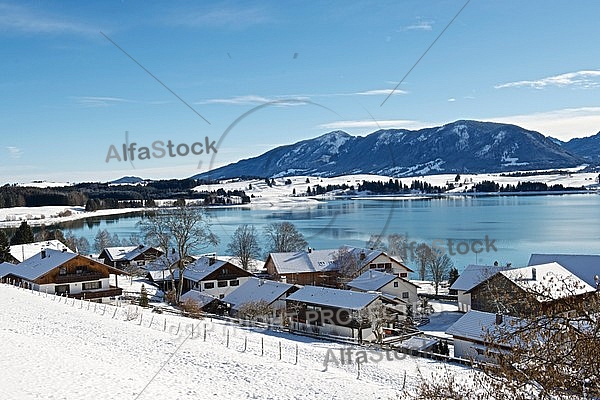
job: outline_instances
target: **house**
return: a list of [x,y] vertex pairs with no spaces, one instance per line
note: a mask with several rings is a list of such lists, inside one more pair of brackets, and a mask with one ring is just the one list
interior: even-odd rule
[[[147,279],[156,284],[165,292],[173,289],[173,281],[178,282],[179,278],[178,270],[175,266],[180,260],[179,254],[173,250],[167,254],[163,254],[154,260],[141,267],[142,269],[146,270],[146,279]],[[190,256],[186,256],[184,259],[184,265],[188,265],[198,259],[198,257]],[[173,271],[176,279],[172,279],[171,271]]]
[[481,282],[466,292],[471,295],[471,306],[473,310],[495,313],[499,313],[522,317],[535,315],[557,309],[557,307],[568,307],[565,300],[585,301],[586,293],[595,292],[594,288],[557,263],[553,263],[531,266],[500,271]]
[[163,254],[163,252],[153,247],[149,247],[141,244],[137,246],[128,246],[108,247],[103,249],[98,256],[99,259],[103,259],[105,264],[116,268],[123,269],[134,267],[142,267],[154,260]]
[[44,241],[15,245],[10,246],[10,254],[12,258],[11,262],[16,264],[22,262],[27,259],[37,254],[44,249],[50,249],[54,250],[72,252],[67,246],[58,240],[48,240]]
[[597,288],[598,290],[600,282],[598,278],[600,275],[600,255],[561,254],[532,254],[527,265],[530,266],[555,262],[559,264],[585,282],[591,286]]
[[398,299],[405,304],[405,313],[407,312],[406,305],[410,305],[411,309],[417,302],[417,292],[418,286],[409,281],[394,274],[371,269],[366,271],[353,280],[347,283],[349,290],[367,292],[377,292]]
[[249,272],[227,261],[220,260],[212,256],[202,256],[188,265],[183,272],[183,293],[193,289],[202,292],[206,293],[221,299],[245,282],[253,275]]
[[291,316],[290,328],[301,331],[356,338],[360,341],[364,340],[370,340],[374,338],[372,326],[367,317],[372,311],[383,305],[383,298],[378,294],[353,291],[323,287],[311,286],[305,286],[286,298],[287,313]]
[[272,314],[266,317],[281,317],[285,311],[286,305],[285,300],[287,296],[296,291],[298,287],[294,285],[285,283],[251,277],[244,283],[223,298],[222,302],[226,304],[229,310],[230,315],[235,316],[241,307],[246,303],[264,301],[272,310]]
[[405,279],[412,270],[404,265],[401,260],[389,256],[381,250],[371,250],[345,246],[340,249],[314,250],[310,248],[306,251],[275,253],[270,253],[265,263],[265,268],[272,279],[294,284],[333,287],[340,286],[339,274],[342,266],[339,260],[340,251],[344,252],[352,258],[351,262],[356,264],[352,269],[351,278],[355,277],[370,269],[393,273]]
[[209,294],[195,290],[190,290],[182,295],[180,298],[180,302],[192,301],[198,305],[202,311],[210,313],[218,313],[221,308],[221,304],[217,298]]
[[17,265],[13,265],[9,269],[4,266],[2,268],[3,281],[21,285],[37,291],[68,296],[75,298],[105,302],[122,294],[122,289],[114,286],[110,286],[109,281],[110,274],[119,275],[123,274],[128,275],[124,271],[111,267],[87,257],[78,254],[50,249],[44,249],[39,253]]
[[468,312],[471,308],[471,295],[468,291],[483,281],[501,270],[510,268],[507,266],[502,266],[494,265],[492,266],[471,264],[471,265],[466,266],[455,282],[451,285],[450,290],[454,290],[457,291],[458,297],[458,307],[460,312]]
[[470,310],[446,330],[446,334],[453,336],[454,357],[481,362],[488,362],[493,361],[492,353],[500,353],[504,351],[509,351],[510,347],[502,346],[498,346],[493,343],[493,339],[495,332],[500,332],[508,329],[509,331],[517,326],[517,319],[499,314]]

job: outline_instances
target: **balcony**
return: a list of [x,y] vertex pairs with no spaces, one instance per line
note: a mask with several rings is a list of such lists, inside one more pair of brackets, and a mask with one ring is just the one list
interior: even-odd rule
[[59,284],[63,284],[68,283],[90,281],[98,280],[106,277],[102,273],[96,272],[90,271],[92,272],[71,273],[67,274],[60,274],[56,276],[54,283]]
[[78,299],[90,300],[108,297],[114,297],[121,296],[123,291],[122,288],[112,286],[108,289],[101,290],[85,291],[80,293],[74,294],[69,294],[68,297]]

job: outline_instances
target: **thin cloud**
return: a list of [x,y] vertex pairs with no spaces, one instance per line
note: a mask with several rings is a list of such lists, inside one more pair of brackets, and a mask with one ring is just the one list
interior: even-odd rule
[[12,146],[7,146],[6,149],[8,150],[10,158],[15,159],[19,159],[23,153],[24,152],[20,149],[16,147]]
[[214,27],[223,27],[235,29],[239,29],[261,24],[265,23],[271,20],[270,16],[264,9],[256,7],[242,7],[216,6],[211,9],[193,10],[184,10],[170,14],[166,22],[170,25],[181,26],[191,28]]
[[386,96],[391,94],[396,95],[401,95],[408,94],[408,92],[403,90],[395,89],[397,90],[389,89],[375,89],[373,90],[369,90],[361,92],[352,93],[349,95],[365,95],[369,96],[373,95],[382,96]]
[[494,86],[494,88],[499,89],[515,87],[516,88],[525,87],[537,89],[544,89],[548,87],[566,87],[589,88],[594,88],[600,86],[600,70],[581,70],[583,71],[571,72],[535,80],[525,80],[505,83]]
[[[277,105],[299,105],[303,101],[308,101],[309,97],[285,96],[280,96],[271,98],[255,95],[245,95],[243,96],[236,96],[229,98],[215,98],[194,103],[196,104],[215,104],[238,105],[256,105],[277,102]],[[289,103],[285,101],[289,99]]]
[[33,10],[20,6],[5,4],[0,4],[0,31],[42,34],[71,34],[98,35],[98,30],[87,24],[67,20],[63,17],[54,16],[43,13],[37,10]]
[[117,104],[128,103],[136,103],[136,101],[115,97],[109,97],[87,96],[81,97],[75,97],[76,102],[81,105],[87,107],[107,107],[112,106]]
[[434,23],[435,25],[435,21],[431,20],[418,20],[416,23],[406,26],[401,27],[399,30],[400,32],[413,31],[431,31],[433,28]]
[[457,100],[454,98],[448,98],[447,101],[450,102],[454,102]]

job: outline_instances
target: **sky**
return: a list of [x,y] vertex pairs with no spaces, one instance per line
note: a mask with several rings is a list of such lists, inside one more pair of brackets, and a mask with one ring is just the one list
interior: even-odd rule
[[[434,0],[307,2],[256,1],[175,2],[155,1],[0,1],[0,184],[41,180],[65,182],[106,181],[129,175],[153,179],[184,178],[242,159],[257,156],[277,146],[312,138],[336,129],[363,136],[382,128],[426,128],[464,119],[512,123],[564,140],[592,135],[600,131],[600,54],[597,50],[597,18],[600,12],[599,1]],[[122,146],[133,145],[134,160],[124,158]]]

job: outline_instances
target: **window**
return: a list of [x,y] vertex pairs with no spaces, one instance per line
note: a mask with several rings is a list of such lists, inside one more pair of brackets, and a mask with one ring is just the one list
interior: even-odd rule
[[408,273],[404,272],[402,272],[401,274],[400,272],[400,277],[402,278],[406,278],[408,277]]
[[102,285],[100,281],[96,281],[98,282],[90,282],[82,283],[82,290],[86,290],[101,289],[102,287]]
[[204,283],[204,289],[213,289],[214,287],[214,282],[206,282],[208,283]]
[[239,286],[239,280],[231,280],[229,283],[230,286]]
[[55,288],[55,293],[60,295],[62,294],[66,294],[70,293],[70,289],[69,285],[56,285]]
[[59,270],[59,275],[66,275],[67,273],[67,269],[65,267],[61,267]]
[[386,269],[390,269],[392,268],[392,264],[390,263],[386,263],[384,264]]
[[229,272],[227,268],[222,268],[221,271],[221,275],[227,275]]
[[405,299],[409,298],[409,292],[403,292],[402,294],[402,298]]
[[227,281],[218,281],[218,284],[217,282],[218,287],[222,288],[223,287],[227,287]]
[[376,264],[370,264],[370,269],[374,269],[378,267],[377,266]]
[[396,288],[400,285],[399,284],[397,281],[395,281],[393,286]]

